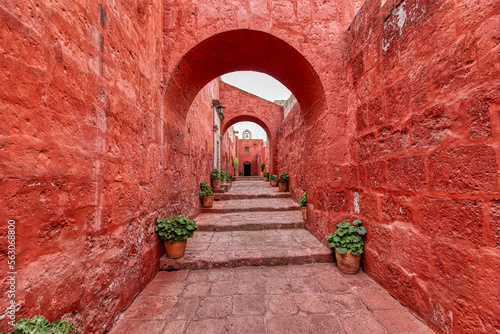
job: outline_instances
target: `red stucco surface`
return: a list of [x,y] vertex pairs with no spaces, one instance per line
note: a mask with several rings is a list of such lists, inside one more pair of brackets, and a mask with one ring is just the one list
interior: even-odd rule
[[[155,275],[162,249],[152,228],[157,217],[181,213],[195,216],[199,211],[199,180],[208,179],[213,163],[213,120],[212,99],[220,99],[231,118],[252,116],[272,130],[269,156],[275,173],[285,170],[290,174],[290,192],[297,199],[308,190],[309,214],[308,229],[324,242],[324,238],[342,218],[362,217],[368,233],[363,265],[367,273],[439,333],[491,333],[499,331],[500,307],[500,196],[499,185],[500,143],[499,29],[500,5],[494,1],[441,0],[367,1],[356,16],[361,1],[208,1],[155,0],[109,3],[73,1],[46,2],[8,1],[0,5],[0,75],[2,86],[0,93],[0,208],[2,245],[0,281],[5,282],[7,219],[16,220],[19,317],[43,314],[53,321],[63,315],[83,325],[86,333],[103,333],[111,327],[120,313]],[[256,70],[272,75],[290,89],[299,102],[279,124],[241,109],[232,114],[233,103],[225,103],[226,86],[214,78],[234,70]],[[2,313],[7,303],[2,297],[0,308]],[[5,296],[6,283],[0,293]]]

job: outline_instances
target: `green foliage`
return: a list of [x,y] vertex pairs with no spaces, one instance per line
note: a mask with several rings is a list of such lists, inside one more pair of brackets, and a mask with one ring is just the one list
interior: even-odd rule
[[308,192],[304,191],[304,195],[300,198],[300,202],[299,203],[300,207],[303,207],[307,206],[307,193]]
[[214,168],[211,173],[211,180],[220,180],[222,179],[221,172],[216,168]]
[[243,176],[244,174],[244,172],[240,170],[238,174],[240,175],[238,176]]
[[270,175],[270,180],[274,180],[277,179],[277,175],[272,175],[271,177]]
[[263,161],[260,166],[261,170],[261,172],[263,172],[265,168],[265,164]]
[[238,167],[239,163],[239,159],[237,157],[233,157],[232,162],[232,163],[234,174],[236,174],[236,171]]
[[182,241],[189,238],[193,237],[194,231],[199,227],[194,220],[190,220],[187,216],[183,215],[175,216],[171,218],[161,218],[157,219],[157,224],[155,227],[155,232],[157,232],[161,240],[168,240],[172,243],[175,241]]
[[201,188],[199,195],[201,200],[203,201],[204,197],[213,196],[212,188],[208,183],[207,181],[202,181],[200,184],[200,190]]
[[227,181],[231,180],[234,177],[228,172],[223,172],[221,173],[222,179],[225,179]]
[[330,234],[326,236],[328,240],[328,246],[332,248],[335,247],[338,249],[339,253],[344,254],[349,250],[353,255],[359,255],[363,253],[364,241],[362,236],[366,235],[367,231],[365,227],[360,226],[362,222],[361,219],[357,219],[352,222],[352,225],[348,223],[348,222],[345,218],[343,221],[336,224],[337,228],[335,232]]
[[269,171],[264,171],[263,176],[265,177],[269,177],[269,173],[270,175]]
[[282,172],[281,176],[280,177],[277,182],[280,183],[287,183],[288,181],[288,177],[289,179],[287,172]]
[[[68,334],[69,330],[78,331],[73,324],[66,320],[58,320],[52,323],[49,322],[45,317],[41,315],[37,315],[30,319],[25,318],[20,320],[16,322],[14,326],[15,330],[9,332],[8,334]],[[0,332],[0,334],[6,334],[6,332]]]

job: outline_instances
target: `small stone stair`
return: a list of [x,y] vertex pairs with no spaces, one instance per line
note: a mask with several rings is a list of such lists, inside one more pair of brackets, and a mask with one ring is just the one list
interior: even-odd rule
[[332,262],[333,258],[330,250],[322,244],[310,233],[306,230],[298,204],[293,201],[289,193],[279,193],[277,187],[271,187],[268,182],[261,181],[252,177],[252,181],[248,181],[246,176],[243,182],[239,178],[234,182],[231,190],[226,193],[218,194],[221,200],[214,203],[213,208],[203,208],[201,214],[196,218],[199,228],[195,233],[193,238],[188,240],[185,256],[178,259],[170,259],[165,256],[160,259],[160,270],[199,269],[205,269],[225,267],[254,266],[275,266],[282,265]]

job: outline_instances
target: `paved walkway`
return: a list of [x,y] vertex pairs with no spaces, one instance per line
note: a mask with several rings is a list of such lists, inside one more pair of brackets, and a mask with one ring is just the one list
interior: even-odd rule
[[[246,333],[285,334],[324,333],[368,334],[387,333],[434,333],[363,272],[356,275],[346,275],[339,272],[332,260],[331,252],[327,249],[306,230],[300,222],[300,212],[295,209],[271,213],[265,201],[258,200],[255,205],[265,210],[254,212],[248,210],[236,213],[227,210],[227,204],[221,204],[222,213],[203,213],[197,218],[201,231],[197,231],[194,238],[189,240],[186,254],[182,259],[171,260],[164,257],[161,261],[161,268],[189,268],[184,270],[170,271],[161,271],[125,312],[110,334],[146,333],[150,334],[185,333],[189,334]],[[278,193],[266,183],[257,179],[253,181],[237,181],[226,195],[227,202],[236,201],[232,196],[244,196],[245,188],[252,192],[276,200],[275,195],[284,196]],[[287,192],[283,201],[291,202]]]

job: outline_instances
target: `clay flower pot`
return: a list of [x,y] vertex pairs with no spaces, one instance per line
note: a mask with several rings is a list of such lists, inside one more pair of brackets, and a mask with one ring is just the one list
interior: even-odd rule
[[264,177],[264,181],[268,182],[269,181],[269,177]]
[[211,208],[213,205],[214,200],[214,196],[205,196],[203,200],[203,207],[206,208]]
[[187,242],[187,238],[183,241],[175,241],[172,243],[168,240],[164,241],[165,250],[167,257],[174,259],[182,257],[184,255]]
[[213,188],[220,188],[221,186],[221,180],[212,180],[213,186]]
[[276,187],[277,185],[277,179],[272,180],[270,181],[270,185],[273,187]]
[[342,272],[346,274],[357,274],[359,271],[360,266],[361,254],[356,256],[354,255],[349,251],[348,251],[344,254],[340,254],[337,249],[336,247],[335,249],[335,253],[337,265],[338,269]]
[[307,206],[302,206],[300,207],[301,209],[304,222],[307,222]]
[[287,183],[278,183],[279,191],[282,192],[286,192],[287,188]]

